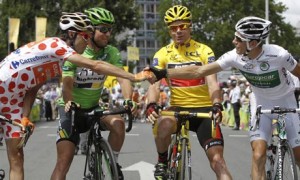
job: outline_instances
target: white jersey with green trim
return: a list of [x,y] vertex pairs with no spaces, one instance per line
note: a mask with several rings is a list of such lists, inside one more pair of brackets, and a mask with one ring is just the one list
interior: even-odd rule
[[252,89],[255,94],[259,96],[262,96],[268,99],[278,99],[284,96],[294,90],[295,86],[292,79],[291,75],[287,71],[292,71],[295,67],[297,63],[296,61],[287,50],[277,45],[263,45],[261,54],[255,59],[250,59],[246,56],[237,54],[235,49],[224,54],[216,61],[220,66],[223,70],[228,68],[233,67],[240,70],[243,75],[252,86]]

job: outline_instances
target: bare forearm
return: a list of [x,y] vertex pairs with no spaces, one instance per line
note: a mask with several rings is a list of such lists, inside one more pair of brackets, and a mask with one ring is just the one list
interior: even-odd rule
[[67,103],[69,101],[73,101],[73,97],[72,93],[73,87],[73,77],[64,77],[63,80],[63,85],[62,94],[64,102]]
[[36,97],[37,93],[39,89],[42,85],[41,83],[40,85],[36,85],[38,86],[32,88],[26,92],[24,99],[23,110],[23,116],[25,117],[29,117],[32,107]]
[[67,60],[75,64],[80,67],[84,67],[92,70],[93,71],[98,73],[99,74],[108,75],[112,76],[121,77],[133,81],[135,80],[135,76],[132,74],[121,69],[120,68],[113,65],[105,62],[103,61],[97,61],[91,60],[82,56],[78,54],[73,54],[75,55],[71,55]]
[[214,63],[210,64],[202,66],[188,66],[180,68],[172,69],[168,69],[167,73],[167,77],[170,78],[187,79],[191,79],[203,77],[209,75],[214,74],[222,70],[218,64],[217,63]]
[[122,89],[122,94],[125,99],[131,99],[132,97],[132,86],[130,81],[126,79],[121,78],[117,78],[118,81]]

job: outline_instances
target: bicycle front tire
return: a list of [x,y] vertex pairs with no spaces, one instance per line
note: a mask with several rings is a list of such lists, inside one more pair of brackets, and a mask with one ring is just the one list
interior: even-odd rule
[[[283,146],[282,145],[281,150],[282,158],[281,167],[279,163],[277,168],[282,167],[281,169],[282,175],[282,179],[287,180],[298,180],[297,167],[296,165],[294,156],[293,151],[288,142],[285,142]],[[279,174],[276,175],[280,176]]]
[[180,167],[179,176],[179,180],[190,180],[192,179],[191,174],[190,157],[190,152],[188,151],[187,142],[188,144],[187,139],[183,138],[181,141],[181,152]]
[[99,180],[119,180],[118,173],[115,157],[111,148],[111,147],[107,141],[103,138],[101,138],[98,148],[96,148],[97,155],[97,159],[96,164],[95,162],[97,168],[95,168],[99,176],[100,174],[100,178]]
[[175,134],[173,135],[172,136],[172,141],[168,148],[168,161],[167,178],[169,180],[177,180],[177,175],[178,163],[177,154],[178,150],[177,143],[177,135]]

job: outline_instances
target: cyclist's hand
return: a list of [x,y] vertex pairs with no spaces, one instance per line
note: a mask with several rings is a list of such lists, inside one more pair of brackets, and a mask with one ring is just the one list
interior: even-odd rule
[[222,121],[222,115],[223,107],[221,103],[214,103],[211,111],[211,117],[212,119],[215,118],[217,123],[223,122]]
[[137,113],[137,103],[136,102],[129,99],[127,99],[123,101],[123,106],[126,108],[130,108],[133,115],[136,115]]
[[26,127],[30,127],[31,131],[31,135],[35,127],[33,123],[30,121],[28,117],[24,117],[21,119],[21,123],[23,126],[22,131],[25,132],[26,128]]
[[153,73],[148,69],[145,68],[144,70],[136,74],[135,73],[135,77],[134,81],[137,82],[138,82],[142,81],[147,80],[151,83],[151,82],[154,77]]
[[152,66],[148,68],[150,69],[149,70],[156,76],[151,78],[152,81],[147,80],[151,83],[153,83],[167,77],[167,69],[158,69],[153,66]]
[[147,105],[146,110],[146,119],[147,121],[152,123],[153,125],[155,122],[155,120],[156,122],[159,116],[160,106],[157,105],[157,103],[151,103]]
[[73,101],[68,101],[65,105],[65,112],[67,112],[72,108],[80,108],[80,104],[77,103]]

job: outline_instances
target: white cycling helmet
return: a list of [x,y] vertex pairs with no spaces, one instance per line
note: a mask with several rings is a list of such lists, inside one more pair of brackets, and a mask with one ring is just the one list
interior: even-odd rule
[[252,16],[248,16],[248,17],[243,18],[236,23],[235,30],[244,38],[250,40],[265,40],[268,36],[270,32],[270,27],[272,23],[270,21],[260,18]]
[[84,32],[89,31],[93,31],[93,27],[88,17],[83,13],[77,12],[73,13],[69,13],[63,12],[63,15],[61,16],[59,25],[62,31],[63,30],[70,30]]

